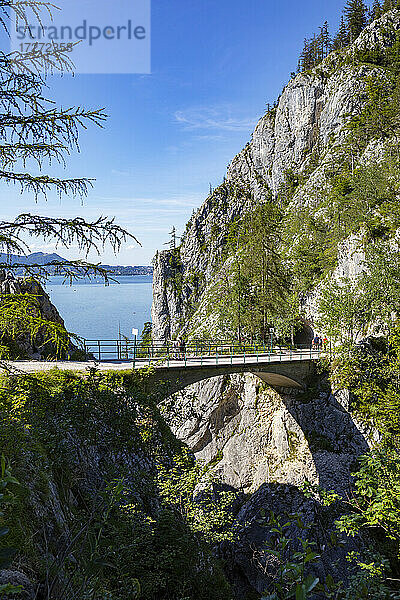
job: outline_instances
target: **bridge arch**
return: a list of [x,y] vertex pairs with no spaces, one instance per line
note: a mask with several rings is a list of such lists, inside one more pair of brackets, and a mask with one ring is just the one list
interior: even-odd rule
[[252,373],[273,388],[292,388],[302,390],[306,389],[309,378],[313,375],[315,367],[315,360],[307,359],[300,361],[285,361],[274,363],[258,364],[239,364],[201,367],[197,366],[168,368],[159,367],[152,373],[147,381],[147,385],[161,387],[164,396],[173,394],[195,383],[223,375],[242,373]]

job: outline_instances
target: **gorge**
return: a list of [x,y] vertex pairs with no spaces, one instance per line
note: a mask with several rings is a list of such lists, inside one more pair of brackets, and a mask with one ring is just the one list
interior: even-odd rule
[[[10,369],[1,375],[0,406],[2,512],[6,528],[0,534],[0,549],[11,550],[11,561],[0,553],[0,595],[12,598],[8,585],[20,585],[23,600],[171,600],[398,599],[400,520],[399,512],[400,470],[398,452],[400,437],[400,333],[396,317],[400,309],[399,209],[400,177],[399,128],[400,68],[400,10],[392,7],[363,28],[359,36],[292,77],[274,106],[259,121],[247,146],[231,161],[224,179],[191,217],[179,246],[156,253],[154,264],[151,340],[164,343],[171,340],[276,340],[287,348],[311,341],[316,333],[327,336],[335,352],[303,372],[299,386],[284,386],[282,381],[265,381],[245,369],[200,380],[168,395],[152,369],[101,372],[96,365],[81,373],[57,370],[26,374]],[[45,297],[48,320],[62,325],[62,319]]]

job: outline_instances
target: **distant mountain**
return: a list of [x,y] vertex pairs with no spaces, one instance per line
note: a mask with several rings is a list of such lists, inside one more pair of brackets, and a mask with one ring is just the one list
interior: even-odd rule
[[55,253],[48,254],[40,252],[36,252],[26,256],[18,255],[8,255],[4,253],[0,253],[0,263],[25,264],[30,265],[35,264],[42,265],[54,261],[62,261],[67,260]]
[[[16,255],[8,255],[4,253],[0,253],[0,263],[32,265],[44,265],[55,261],[64,262],[68,260],[55,253],[48,253],[36,252],[26,256]],[[100,265],[111,274],[121,276],[144,275],[153,275],[153,268],[150,266],[131,266],[109,265]],[[56,267],[49,267],[48,270],[50,274],[54,273]],[[24,269],[18,269],[15,274],[20,275],[24,273]]]

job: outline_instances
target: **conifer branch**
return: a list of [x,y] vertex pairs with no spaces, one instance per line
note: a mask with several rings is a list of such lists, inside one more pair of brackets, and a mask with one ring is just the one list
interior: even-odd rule
[[92,222],[88,222],[80,217],[72,219],[45,217],[28,214],[20,214],[13,222],[0,221],[0,249],[4,243],[4,238],[8,238],[15,244],[23,245],[22,236],[40,237],[55,244],[55,246],[67,248],[73,243],[78,244],[78,250],[87,255],[92,249],[98,253],[109,243],[114,252],[118,252],[123,242],[131,239],[140,244],[136,237],[115,223],[115,220],[102,216]]

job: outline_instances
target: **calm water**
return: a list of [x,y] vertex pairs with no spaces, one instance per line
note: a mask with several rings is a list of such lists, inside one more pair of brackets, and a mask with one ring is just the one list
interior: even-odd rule
[[83,281],[74,282],[72,286],[68,284],[62,285],[63,278],[55,276],[50,278],[46,285],[46,291],[64,319],[67,330],[88,339],[118,339],[119,325],[122,333],[132,339],[132,328],[138,329],[140,336],[144,323],[151,320],[152,286],[152,276],[135,276],[115,277],[120,284],[112,284],[106,287],[102,281]]

